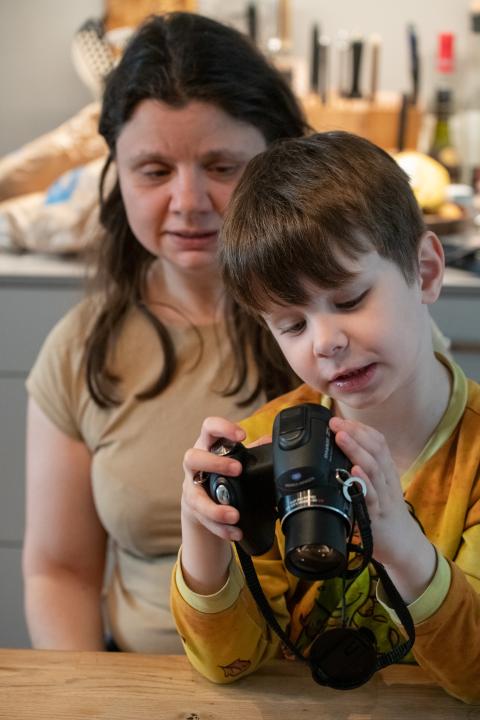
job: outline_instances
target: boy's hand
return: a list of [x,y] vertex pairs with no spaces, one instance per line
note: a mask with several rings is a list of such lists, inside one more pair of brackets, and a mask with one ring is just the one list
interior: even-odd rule
[[182,496],[182,525],[202,526],[215,535],[225,540],[240,540],[242,536],[241,530],[233,525],[239,520],[238,510],[230,506],[218,505],[208,495],[205,488],[198,484],[202,472],[213,472],[234,477],[240,475],[242,471],[242,465],[238,461],[225,456],[219,456],[209,451],[213,444],[220,438],[225,438],[240,443],[245,437],[245,432],[238,426],[222,418],[216,417],[209,417],[203,422],[200,435],[194,446],[185,453],[183,466],[185,473]]
[[375,429],[357,422],[335,417],[329,423],[331,429],[335,434],[336,443],[353,464],[351,473],[364,479],[367,487],[366,502],[371,522],[374,546],[373,556],[395,574],[395,581],[405,601],[410,602],[421,594],[430,581],[435,570],[436,554],[434,549],[411,514],[404,500],[399,476],[383,435]]

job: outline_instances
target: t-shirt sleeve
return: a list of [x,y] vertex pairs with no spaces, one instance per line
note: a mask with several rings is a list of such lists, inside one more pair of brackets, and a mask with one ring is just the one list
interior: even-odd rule
[[79,420],[79,407],[81,400],[81,390],[84,385],[83,353],[85,342],[85,329],[82,325],[82,304],[68,313],[52,330],[46,338],[26,381],[27,392],[35,401],[48,418],[64,433],[76,439],[82,439]]

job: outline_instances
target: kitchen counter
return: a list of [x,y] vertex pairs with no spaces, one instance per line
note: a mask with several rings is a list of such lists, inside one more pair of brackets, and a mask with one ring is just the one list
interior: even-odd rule
[[477,274],[456,268],[446,267],[444,281],[442,291],[442,296],[446,296],[454,294],[480,296],[480,274]]
[[24,253],[20,254],[14,253],[0,252],[0,284],[5,286],[10,284],[15,285],[35,283],[40,284],[70,286],[80,286],[87,276],[85,262],[77,256],[55,256],[43,254]]
[[[18,284],[35,282],[41,284],[63,284],[78,286],[86,279],[87,273],[84,261],[77,256],[62,256],[28,253],[19,254],[15,253],[0,252],[0,284]],[[445,279],[442,295],[447,295],[459,293],[463,295],[473,295],[480,294],[480,275],[456,268],[448,267],[445,272]]]

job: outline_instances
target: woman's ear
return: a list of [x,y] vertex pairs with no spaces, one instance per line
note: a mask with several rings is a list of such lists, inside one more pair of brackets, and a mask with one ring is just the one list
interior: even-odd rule
[[433,304],[439,297],[443,282],[444,269],[445,265],[443,248],[441,242],[435,233],[426,230],[421,237],[418,250],[418,258],[421,296],[423,304]]

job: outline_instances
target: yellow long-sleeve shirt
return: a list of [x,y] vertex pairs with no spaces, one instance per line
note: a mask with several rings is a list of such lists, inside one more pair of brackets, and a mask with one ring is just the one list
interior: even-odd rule
[[[457,365],[451,364],[453,382],[450,403],[441,422],[418,458],[401,479],[405,498],[411,505],[427,536],[436,547],[439,560],[436,574],[429,588],[410,608],[416,627],[416,639],[413,651],[403,661],[418,663],[447,691],[466,702],[480,702],[480,385],[467,380]],[[267,625],[245,585],[241,571],[233,560],[228,582],[216,595],[205,597],[193,594],[184,584],[179,563],[172,578],[172,610],[189,659],[200,672],[215,682],[228,682],[253,671],[262,663],[280,653],[280,641]],[[287,572],[283,562],[285,538],[277,526],[276,543],[267,554],[254,560],[259,579],[277,619],[297,645],[305,651],[323,629],[339,625],[341,610],[341,584],[338,578],[310,583],[302,581]],[[346,596],[347,612],[353,627],[367,626],[375,633],[379,652],[387,651],[404,641],[394,617],[380,600],[382,594],[373,568],[369,567],[348,586]],[[271,432],[274,418],[282,408],[305,402],[322,402],[327,405],[329,401],[305,385],[273,401],[242,423],[247,433],[246,444]]]

